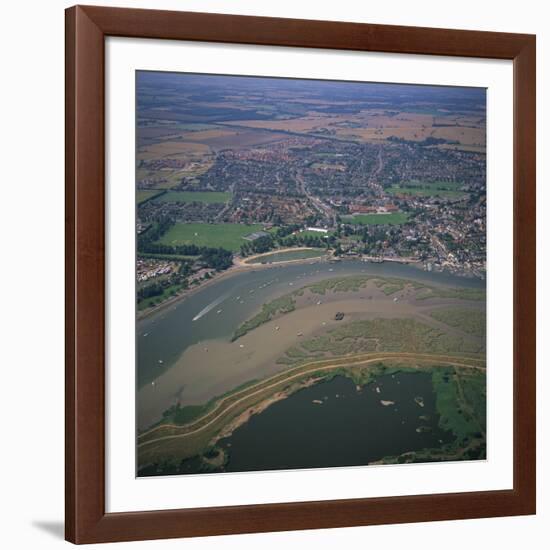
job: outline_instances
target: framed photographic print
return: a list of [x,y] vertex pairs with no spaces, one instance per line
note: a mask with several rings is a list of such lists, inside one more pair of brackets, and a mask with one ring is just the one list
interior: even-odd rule
[[527,35],[191,13],[76,6],[66,11],[66,539],[83,543],[531,514],[535,509],[535,36]]

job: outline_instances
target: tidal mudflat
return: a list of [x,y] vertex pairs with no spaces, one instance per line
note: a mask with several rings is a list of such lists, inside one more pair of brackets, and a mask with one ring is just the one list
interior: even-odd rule
[[[464,307],[478,309],[483,307],[482,302],[440,297],[418,300],[416,291],[411,287],[388,295],[376,285],[374,279],[358,290],[340,291],[329,290],[323,295],[317,294],[306,288],[301,296],[296,296],[294,309],[283,316],[277,315],[234,341],[233,334],[223,337],[201,340],[188,346],[169,368],[154,380],[154,384],[147,384],[139,390],[139,425],[141,429],[148,427],[162,418],[162,412],[178,401],[182,406],[202,404],[248,381],[259,379],[285,369],[287,365],[279,360],[294,344],[322,334],[349,321],[403,318],[416,319],[430,326],[438,327],[442,324],[430,315],[431,311],[463,302]],[[203,322],[215,324],[224,314],[224,308],[238,308],[241,304],[234,292],[217,305]],[[468,340],[475,340],[475,336],[466,334],[454,327],[446,327],[446,331]],[[302,288],[303,283],[298,278],[296,283],[289,282],[283,291],[292,291],[293,287]],[[344,312],[344,320],[336,320],[337,312]],[[232,315],[230,310],[225,315]]]
[[[448,285],[415,269],[416,278],[390,277],[354,264],[334,267],[328,262],[306,266],[292,266],[294,274],[275,268],[254,272],[254,286],[237,285],[230,291],[222,287],[213,307],[189,308],[189,326],[201,323],[221,332],[216,337],[190,341],[166,369],[161,363],[161,371],[153,381],[142,386],[138,393],[139,444],[138,455],[146,476],[155,463],[165,473],[176,464],[188,473],[222,471],[243,468],[248,459],[231,459],[234,453],[243,456],[237,445],[247,446],[247,442],[237,443],[257,419],[271,418],[275,411],[292,409],[293,400],[300,402],[319,385],[350,382],[360,392],[382,387],[377,377],[386,375],[388,367],[396,379],[428,380],[429,391],[415,392],[413,384],[407,391],[432,395],[438,386],[432,386],[433,373],[439,368],[453,388],[448,397],[456,408],[460,408],[459,393],[470,370],[484,377],[485,336],[483,331],[485,314],[484,288],[482,284]],[[413,434],[418,445],[410,445],[408,438],[396,438],[401,442],[382,454],[367,442],[369,461],[398,459],[402,454],[431,449],[418,434],[437,433],[443,447],[453,440],[452,429],[444,429],[439,423],[442,405],[435,397],[428,416],[433,422]],[[455,440],[444,456],[450,459],[466,452],[480,453],[484,430],[472,422],[460,444]],[[304,467],[310,455],[305,452],[272,468]],[[237,312],[246,298],[250,302],[245,316],[233,313],[232,306]],[[352,407],[367,407],[365,414],[369,417],[372,403],[359,400]],[[345,453],[339,463],[362,464],[363,457],[351,461]],[[384,408],[396,400],[382,397],[375,403]],[[268,290],[257,303],[253,294]],[[227,310],[226,325],[218,325]],[[171,456],[170,467],[161,456]],[[332,382],[334,375],[346,381]],[[190,307],[184,300],[178,307]],[[204,290],[211,292],[216,289],[214,285]],[[285,413],[272,418],[288,418]],[[269,437],[278,437],[274,430]],[[406,416],[406,408],[399,411]]]

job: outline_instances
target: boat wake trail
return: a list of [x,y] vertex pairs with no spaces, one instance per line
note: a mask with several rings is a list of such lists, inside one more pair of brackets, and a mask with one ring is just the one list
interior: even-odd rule
[[228,297],[230,293],[227,293],[219,297],[204,308],[195,316],[193,317],[192,321],[196,321],[198,320],[213,309],[214,308],[221,303]]

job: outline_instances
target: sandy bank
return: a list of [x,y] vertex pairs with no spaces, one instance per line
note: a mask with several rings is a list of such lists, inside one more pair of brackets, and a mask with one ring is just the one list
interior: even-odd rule
[[[416,317],[425,323],[427,319],[426,311],[455,301],[435,298],[420,304],[415,301],[412,293],[403,290],[388,297],[370,282],[366,287],[357,292],[343,292],[318,295],[307,291],[296,300],[296,310],[262,325],[233,342],[220,339],[203,341],[187,348],[173,366],[156,379],[154,384],[147,385],[139,391],[138,427],[143,430],[158,420],[166,409],[177,401],[184,405],[201,404],[234,388],[242,383],[263,378],[288,368],[276,362],[287,350],[298,342],[320,334],[345,322],[366,319]],[[345,312],[344,321],[335,321],[336,312]]]

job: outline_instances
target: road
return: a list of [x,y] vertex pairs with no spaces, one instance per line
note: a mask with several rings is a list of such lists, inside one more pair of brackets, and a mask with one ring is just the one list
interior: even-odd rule
[[336,219],[337,215],[335,211],[330,206],[326,204],[318,197],[309,192],[303,177],[300,173],[296,173],[296,180],[299,184],[299,188],[301,191],[313,205],[315,209],[321,213],[327,219],[328,225],[332,227],[336,227],[337,223]]
[[369,176],[368,183],[370,187],[381,195],[383,195],[383,188],[380,184],[375,181],[376,177],[382,172],[384,166],[383,157],[383,146],[379,146],[378,153],[377,164]]

